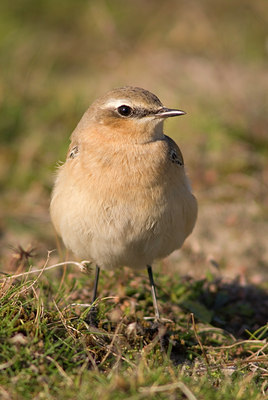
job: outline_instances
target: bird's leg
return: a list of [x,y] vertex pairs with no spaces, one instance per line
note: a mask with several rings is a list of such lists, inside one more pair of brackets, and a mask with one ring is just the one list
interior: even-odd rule
[[95,277],[94,284],[92,300],[92,305],[86,317],[87,322],[92,326],[96,326],[97,324],[97,306],[93,304],[96,300],[97,296],[97,292],[99,277],[100,268],[96,265]]
[[151,288],[152,295],[154,308],[155,314],[155,318],[158,322],[160,320],[160,316],[157,302],[156,293],[155,283],[154,282],[152,268],[150,265],[147,265],[147,269],[149,277]]
[[92,303],[94,303],[97,297],[97,292],[99,277],[100,268],[96,265],[95,278],[93,292]]
[[163,326],[163,321],[165,321],[165,319],[160,320],[160,316],[156,295],[156,289],[153,277],[152,268],[151,266],[147,265],[147,269],[149,277],[151,288],[152,295],[155,314],[155,318],[153,326],[152,324],[152,329],[157,329],[158,333],[159,341],[161,349],[165,354],[169,345],[169,337],[166,333],[166,329],[164,325]]

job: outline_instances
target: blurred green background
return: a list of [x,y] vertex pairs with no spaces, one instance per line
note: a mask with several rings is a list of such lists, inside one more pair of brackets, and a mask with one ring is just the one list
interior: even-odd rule
[[268,8],[266,1],[235,0],[231,1],[158,0],[134,1],[110,0],[87,1],[77,0],[18,0],[13,2],[4,0],[0,5],[0,61],[1,65],[0,88],[0,187],[1,194],[0,230],[1,268],[5,271],[12,267],[12,247],[33,245],[42,265],[47,250],[56,247],[55,237],[50,223],[48,209],[56,162],[64,159],[71,133],[89,104],[97,97],[113,87],[132,85],[143,87],[155,93],[166,106],[182,108],[188,114],[182,118],[169,120],[166,126],[166,133],[174,138],[182,149],[193,188],[199,200],[199,220],[195,231],[181,252],[176,252],[164,263],[169,267],[200,275],[206,270],[217,267],[228,275],[250,278],[254,283],[260,283],[267,272],[268,254],[266,239],[268,235],[268,200],[267,196],[268,176],[267,92]]

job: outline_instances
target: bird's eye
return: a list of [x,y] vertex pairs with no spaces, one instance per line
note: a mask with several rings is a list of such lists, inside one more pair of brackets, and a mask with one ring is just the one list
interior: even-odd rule
[[133,111],[132,108],[126,105],[122,105],[117,108],[118,113],[123,116],[127,117],[131,115]]

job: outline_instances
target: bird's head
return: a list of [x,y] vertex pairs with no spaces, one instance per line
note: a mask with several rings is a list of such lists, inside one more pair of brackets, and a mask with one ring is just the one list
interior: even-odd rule
[[89,108],[85,114],[81,122],[84,125],[88,123],[93,124],[101,132],[105,135],[120,136],[126,140],[135,141],[139,143],[158,139],[163,137],[163,122],[166,118],[183,115],[186,113],[177,109],[165,108],[156,95],[142,88],[126,86],[121,88],[113,89],[95,101]]

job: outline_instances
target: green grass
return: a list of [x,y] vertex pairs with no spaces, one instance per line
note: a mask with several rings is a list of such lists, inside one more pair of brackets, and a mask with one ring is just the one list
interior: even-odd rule
[[[265,324],[267,301],[265,291],[252,287],[243,288],[237,284],[224,282],[210,275],[207,279],[196,281],[181,279],[177,276],[169,277],[156,274],[162,316],[168,320],[157,326],[143,317],[154,315],[148,283],[145,276],[133,274],[128,270],[114,274],[101,272],[100,291],[104,296],[98,299],[97,323],[90,326],[87,316],[91,306],[83,307],[90,299],[90,281],[94,278],[91,270],[85,275],[77,273],[73,268],[65,267],[62,277],[56,277],[54,272],[35,273],[35,279],[25,273],[21,278],[2,278],[0,324],[0,379],[2,395],[20,399],[90,398],[121,399],[166,398],[170,396],[192,399],[261,399],[267,387],[267,328]],[[27,266],[29,258],[21,252],[17,259],[17,266],[20,271]],[[119,283],[120,297],[110,296]],[[262,303],[264,308],[256,313],[256,307]]]

